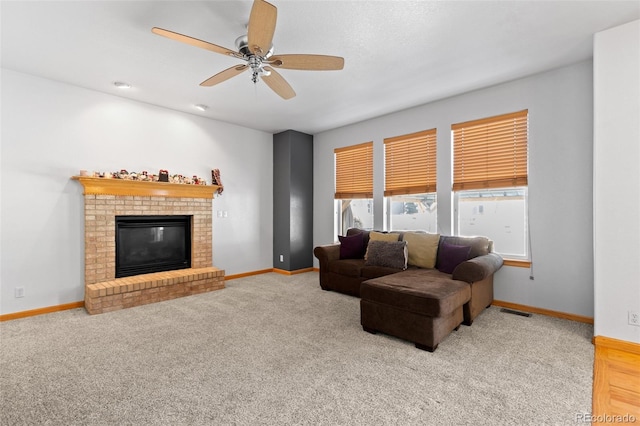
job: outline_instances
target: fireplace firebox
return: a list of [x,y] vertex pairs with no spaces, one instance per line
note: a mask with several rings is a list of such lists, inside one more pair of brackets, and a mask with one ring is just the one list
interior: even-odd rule
[[116,250],[116,266],[115,277],[119,278],[156,272],[191,268],[191,216],[174,215],[164,216],[148,216],[116,216],[115,246]]

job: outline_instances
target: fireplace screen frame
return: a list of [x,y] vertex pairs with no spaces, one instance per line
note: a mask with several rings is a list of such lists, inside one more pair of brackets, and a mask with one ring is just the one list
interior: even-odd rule
[[[115,217],[115,278],[120,278],[150,273],[191,268],[192,258],[192,234],[193,216],[189,215],[124,215]],[[119,250],[122,243],[121,240],[121,229],[144,228],[147,227],[165,228],[170,227],[178,227],[184,230],[184,259],[168,261],[142,263],[134,266],[125,265],[121,265],[120,254]]]

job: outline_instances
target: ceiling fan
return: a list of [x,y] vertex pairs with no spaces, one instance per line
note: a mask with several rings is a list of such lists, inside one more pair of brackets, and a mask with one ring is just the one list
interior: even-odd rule
[[257,83],[259,77],[276,93],[284,99],[291,99],[296,95],[295,91],[280,74],[276,72],[274,68],[299,70],[341,70],[344,66],[344,61],[342,57],[323,55],[297,54],[273,55],[273,48],[272,41],[275,30],[277,15],[277,8],[264,0],[254,0],[249,19],[246,35],[241,36],[236,39],[237,52],[232,50],[195,38],[157,27],[152,28],[153,33],[184,43],[204,49],[246,61],[248,63],[231,67],[214,75],[201,83],[200,86],[212,86],[227,80],[245,71],[250,69],[252,73],[252,82]]

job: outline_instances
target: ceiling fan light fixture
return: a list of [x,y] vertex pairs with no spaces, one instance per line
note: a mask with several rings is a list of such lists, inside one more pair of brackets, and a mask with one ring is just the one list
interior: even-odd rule
[[209,109],[210,108],[206,105],[202,104],[196,104],[198,105],[194,105],[194,109],[195,108],[203,112]]
[[132,87],[130,83],[119,81],[117,81],[112,84],[117,88],[122,89],[128,89]]

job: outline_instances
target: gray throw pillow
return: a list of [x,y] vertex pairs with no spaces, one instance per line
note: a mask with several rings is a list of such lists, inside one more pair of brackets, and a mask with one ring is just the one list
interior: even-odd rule
[[369,242],[367,253],[367,258],[365,262],[365,266],[376,266],[394,268],[403,270],[407,268],[407,243],[404,241],[396,241],[392,242],[388,241],[376,241],[374,240]]

